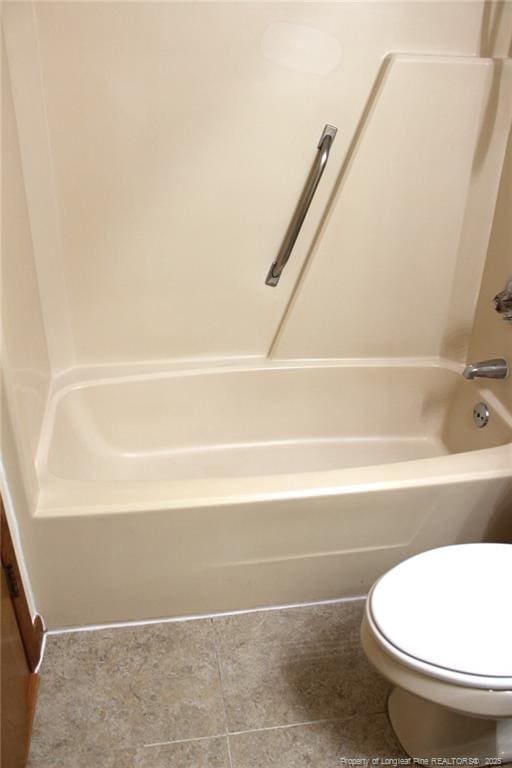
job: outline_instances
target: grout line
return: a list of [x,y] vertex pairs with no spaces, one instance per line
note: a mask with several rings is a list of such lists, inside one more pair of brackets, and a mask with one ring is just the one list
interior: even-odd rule
[[275,731],[314,725],[319,725],[331,723],[346,723],[356,719],[368,718],[387,714],[385,710],[366,713],[357,713],[348,717],[327,718],[314,720],[296,722],[287,724],[261,727],[259,728],[249,728],[241,730],[233,731],[228,730],[224,733],[216,734],[209,736],[193,737],[162,742],[151,743],[142,745],[146,748],[171,745],[175,744],[226,738],[228,743],[228,753],[231,761],[231,754],[229,748],[229,737],[254,733],[259,733],[267,731]]
[[230,737],[228,733],[226,736],[226,740],[228,756],[229,768],[233,768],[232,756],[231,754]]
[[242,735],[250,733],[255,733],[293,728],[310,725],[331,723],[334,722],[343,722],[353,718],[352,717],[345,720],[342,718],[327,718],[318,720],[304,721],[287,724],[257,728],[252,728],[229,732],[228,736],[233,736]]
[[173,617],[150,619],[135,621],[101,623],[74,627],[67,627],[47,630],[47,636],[111,629],[144,626],[209,619],[213,620],[220,618],[264,612],[329,605],[333,605],[358,601],[366,600],[367,594],[353,596],[313,601],[258,607],[254,608],[203,614],[195,614]]
[[169,741],[149,743],[143,745],[144,748],[150,748],[155,747],[172,745],[182,743],[188,743],[198,741],[203,741],[217,739],[221,738],[226,738],[227,734],[222,733],[220,734],[214,734],[209,736],[193,737],[180,739],[176,739]]
[[204,741],[213,739],[226,738],[228,741],[228,752],[229,750],[229,736],[233,736],[277,730],[292,728],[308,725],[321,724],[335,722],[345,722],[352,719],[358,715],[345,719],[341,718],[331,718],[318,720],[299,722],[288,724],[273,726],[269,726],[258,728],[252,728],[231,732],[226,730],[226,733],[214,734],[210,736],[192,737],[167,741],[144,744],[143,747],[148,748],[171,745],[182,743],[188,743],[196,741]]
[[217,663],[218,674],[221,696],[223,708],[226,737],[226,741],[228,756],[229,768],[232,768],[232,758],[229,738],[227,704],[226,703],[224,682],[223,678],[219,646],[217,628],[213,618],[210,618],[210,621],[213,633],[214,645]]

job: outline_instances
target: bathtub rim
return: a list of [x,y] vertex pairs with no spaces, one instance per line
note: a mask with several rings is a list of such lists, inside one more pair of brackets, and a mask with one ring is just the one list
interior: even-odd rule
[[[38,475],[46,474],[47,462],[56,410],[60,402],[71,392],[87,388],[118,383],[124,383],[172,377],[208,375],[264,371],[268,370],[327,369],[359,368],[366,369],[392,368],[437,369],[444,370],[461,375],[465,364],[439,357],[425,357],[411,358],[403,357],[381,358],[310,358],[276,359],[265,357],[220,358],[182,359],[160,363],[152,363],[88,366],[71,368],[63,372],[52,380],[45,408],[35,459],[35,467]],[[505,413],[512,430],[512,414]]]
[[[220,506],[325,497],[398,490],[408,488],[448,485],[509,478],[512,485],[512,442],[503,446],[444,456],[363,467],[288,475],[258,476],[248,478],[224,479],[220,482],[208,480],[175,483],[167,482],[97,483],[74,481],[57,481],[53,478],[49,489],[44,487],[44,477],[40,497],[33,516],[37,518],[109,515],[195,508],[213,509]],[[203,483],[203,493],[197,487]],[[82,499],[78,504],[71,499]]]
[[[120,481],[97,481],[63,478],[51,473],[47,467],[55,413],[61,399],[73,391],[89,387],[161,378],[294,369],[376,369],[391,368],[438,369],[457,374],[462,372],[464,364],[441,358],[347,358],[311,359],[227,358],[216,360],[176,361],[168,365],[112,366],[72,369],[55,379],[48,400],[36,460],[36,467],[40,485],[39,499],[33,512],[34,517],[60,517],[179,509],[292,499],[377,491],[475,480],[512,477],[512,441],[503,445],[433,457],[339,469],[283,474],[169,481],[153,480]],[[512,429],[512,415],[492,392],[478,388],[474,395],[485,397]]]

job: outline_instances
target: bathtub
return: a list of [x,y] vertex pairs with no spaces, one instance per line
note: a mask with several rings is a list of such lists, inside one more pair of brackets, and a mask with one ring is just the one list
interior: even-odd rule
[[[121,373],[72,373],[55,387],[47,408],[37,460],[40,494],[35,514],[34,555],[37,562],[35,584],[41,584],[42,612],[50,627],[196,614],[361,595],[384,570],[413,553],[435,546],[497,537],[512,517],[509,505],[512,487],[512,416],[484,383],[463,381],[460,366],[438,359],[350,361],[254,361]],[[473,405],[482,399],[490,407],[490,424],[478,430],[472,420]]]

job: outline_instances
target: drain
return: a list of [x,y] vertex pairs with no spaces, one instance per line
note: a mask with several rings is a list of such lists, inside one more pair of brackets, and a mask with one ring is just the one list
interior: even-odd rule
[[476,404],[473,410],[473,418],[475,425],[479,428],[486,426],[490,418],[490,414],[489,410],[487,406],[484,402],[481,402]]

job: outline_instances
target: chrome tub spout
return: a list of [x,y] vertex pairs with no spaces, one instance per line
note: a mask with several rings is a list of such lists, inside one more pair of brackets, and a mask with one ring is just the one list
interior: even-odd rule
[[504,379],[508,376],[509,368],[507,361],[502,358],[498,358],[470,364],[466,366],[463,372],[464,378],[470,380],[481,377],[483,378]]

